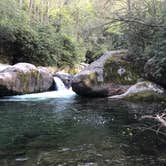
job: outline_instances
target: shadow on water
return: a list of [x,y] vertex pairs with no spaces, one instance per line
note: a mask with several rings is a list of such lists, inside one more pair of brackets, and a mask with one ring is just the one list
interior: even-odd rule
[[[0,100],[0,166],[54,166],[58,165],[85,166],[124,165],[135,166],[151,165],[153,166],[166,164],[164,157],[166,157],[157,152],[155,140],[147,144],[148,140],[144,141],[144,136],[135,132],[132,128],[138,124],[138,118],[140,114],[146,114],[146,112],[162,110],[163,105],[156,103],[132,103],[107,99],[85,99],[73,96],[68,98],[58,97],[60,98],[50,98],[42,100],[25,100],[21,101],[13,100]],[[152,145],[155,147],[153,151]]]

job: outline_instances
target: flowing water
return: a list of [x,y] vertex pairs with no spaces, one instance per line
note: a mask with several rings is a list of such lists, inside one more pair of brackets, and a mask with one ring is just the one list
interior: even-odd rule
[[132,127],[138,125],[137,118],[139,114],[162,109],[163,105],[156,103],[132,103],[104,98],[92,99],[81,98],[75,95],[72,91],[62,90],[62,91],[42,93],[38,94],[18,96],[0,99],[0,166],[73,166],[151,166],[166,165],[165,153],[162,154],[157,150],[156,143],[151,137],[145,136],[143,132],[135,133]]
[[66,88],[64,84],[60,78],[56,77],[54,77],[54,81],[56,85],[55,89],[60,90],[66,90]]

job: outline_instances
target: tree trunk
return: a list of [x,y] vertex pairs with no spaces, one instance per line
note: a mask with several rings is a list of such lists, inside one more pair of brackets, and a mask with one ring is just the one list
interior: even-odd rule
[[33,0],[29,0],[29,12],[32,12],[33,4]]
[[22,9],[23,1],[24,0],[19,0],[19,8]]
[[[128,45],[129,55],[131,52],[131,55],[133,51],[132,48],[132,40],[130,36],[132,36],[130,34],[132,30],[132,27],[131,22],[128,22]],[[131,0],[127,0],[127,11],[128,19],[131,20]]]
[[46,1],[46,7],[45,12],[44,16],[45,14],[45,18],[44,23],[47,25],[49,22],[48,11],[49,13],[49,0]]

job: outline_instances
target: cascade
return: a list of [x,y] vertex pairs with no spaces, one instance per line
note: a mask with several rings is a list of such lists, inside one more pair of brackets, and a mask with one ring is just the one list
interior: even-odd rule
[[72,88],[68,89],[67,89],[62,81],[59,77],[54,77],[54,80],[56,85],[55,89],[58,89],[55,91],[51,91],[39,93],[28,94],[13,96],[7,96],[1,99],[0,100],[1,101],[30,101],[30,100],[34,101],[41,100],[45,100],[51,98],[71,98],[75,96],[75,92],[72,91]]
[[58,77],[54,77],[55,87],[55,89],[60,90],[66,90],[67,89],[64,84],[62,80]]

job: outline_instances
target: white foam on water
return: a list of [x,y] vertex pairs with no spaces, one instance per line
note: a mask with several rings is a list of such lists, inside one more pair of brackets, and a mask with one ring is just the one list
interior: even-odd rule
[[0,100],[1,101],[32,101],[43,100],[57,98],[70,98],[76,95],[75,92],[72,91],[72,89],[67,90],[67,89],[65,90],[54,91],[48,92],[38,93],[30,94],[20,95],[12,96],[8,96],[1,99]]
[[66,90],[67,89],[64,84],[62,80],[58,77],[54,77],[54,81],[56,85],[57,90]]
[[71,97],[76,95],[75,92],[72,91],[72,88],[68,89],[65,86],[63,82],[60,78],[56,77],[54,77],[54,80],[56,84],[57,91],[52,91],[39,93],[27,94],[23,95],[9,96],[4,97],[0,99],[0,101],[37,101],[49,99],[54,98],[71,98]]
[[11,96],[7,96],[3,98],[0,99],[0,101],[33,101],[44,100],[52,98],[71,98],[71,97],[76,95],[75,92],[72,91],[72,88],[68,89],[65,86],[63,82],[60,78],[56,77],[54,77],[54,80],[56,84],[57,91],[53,91],[38,93],[29,94],[21,95]]

